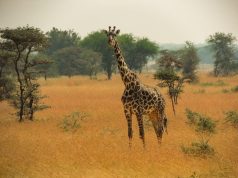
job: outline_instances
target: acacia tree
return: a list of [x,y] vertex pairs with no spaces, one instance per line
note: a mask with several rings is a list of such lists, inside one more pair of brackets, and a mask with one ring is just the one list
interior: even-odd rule
[[235,66],[237,62],[235,61],[234,44],[235,40],[236,42],[236,38],[230,33],[227,34],[218,32],[213,35],[209,35],[211,36],[207,39],[207,41],[212,47],[214,51],[215,60],[214,65],[214,75],[216,76],[223,75],[221,76],[226,76],[234,72],[234,70],[233,66]]
[[83,49],[81,54],[80,55],[81,59],[80,61],[82,65],[81,66],[81,71],[85,74],[89,75],[91,80],[97,77],[97,73],[101,70],[101,64],[102,58],[101,53],[99,53],[89,49]]
[[12,57],[11,60],[14,67],[17,83],[17,87],[15,93],[11,98],[11,102],[16,109],[18,109],[17,116],[18,114],[20,123],[25,118],[32,120],[34,115],[35,111],[46,108],[45,106],[40,104],[39,102],[42,97],[39,93],[39,84],[35,81],[38,74],[36,67],[38,65],[47,63],[47,61],[38,59],[32,59],[30,54],[40,51],[44,48],[47,43],[47,39],[43,33],[37,28],[27,26],[23,27],[19,27],[15,29],[11,29],[7,28],[0,31],[2,40],[1,41],[1,46],[4,51],[10,52]]

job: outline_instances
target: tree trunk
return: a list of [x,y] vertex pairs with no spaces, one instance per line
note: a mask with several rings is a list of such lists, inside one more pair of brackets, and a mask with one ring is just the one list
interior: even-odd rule
[[112,71],[111,66],[107,68],[107,74],[108,80],[111,80],[112,75]]
[[172,105],[174,115],[176,115],[175,108],[174,104],[175,106],[174,101],[173,97],[170,97]]
[[108,80],[112,80],[111,79],[112,74],[111,73],[107,73]]
[[17,80],[19,84],[20,94],[20,105],[19,118],[19,122],[23,121],[24,107],[24,89],[22,81],[20,77],[20,72],[18,66],[18,61],[20,60],[21,54],[19,50],[18,51],[18,55],[15,61],[14,60],[14,65],[15,71],[17,75]]
[[33,117],[34,113],[33,104],[34,99],[32,95],[31,94],[30,99],[29,105],[30,113],[29,120],[33,121]]

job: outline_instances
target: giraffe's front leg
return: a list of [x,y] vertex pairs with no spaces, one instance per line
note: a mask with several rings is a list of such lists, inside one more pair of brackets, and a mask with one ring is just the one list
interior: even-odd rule
[[131,111],[127,108],[124,108],[124,112],[127,120],[128,128],[128,133],[129,143],[129,147],[131,147],[131,141],[133,136],[132,125],[132,115]]
[[138,113],[137,115],[136,113],[139,128],[139,133],[140,137],[142,140],[144,148],[145,148],[145,142],[144,133],[143,118],[142,114]]

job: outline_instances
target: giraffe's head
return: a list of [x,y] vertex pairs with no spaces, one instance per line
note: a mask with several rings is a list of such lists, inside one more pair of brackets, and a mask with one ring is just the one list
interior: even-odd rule
[[115,25],[112,29],[110,25],[109,27],[109,30],[104,30],[102,31],[106,33],[104,34],[106,34],[108,38],[108,42],[110,46],[114,47],[116,43],[115,38],[120,32],[120,31],[118,28],[117,31]]

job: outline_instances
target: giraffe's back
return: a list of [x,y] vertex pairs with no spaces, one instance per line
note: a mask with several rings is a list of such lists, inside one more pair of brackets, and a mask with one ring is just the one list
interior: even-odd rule
[[148,114],[152,112],[157,111],[161,109],[164,109],[165,102],[163,97],[162,96],[155,88],[141,84],[136,87],[138,88],[126,88],[123,94],[122,99],[124,106],[130,108],[131,111],[136,114],[137,113]]

